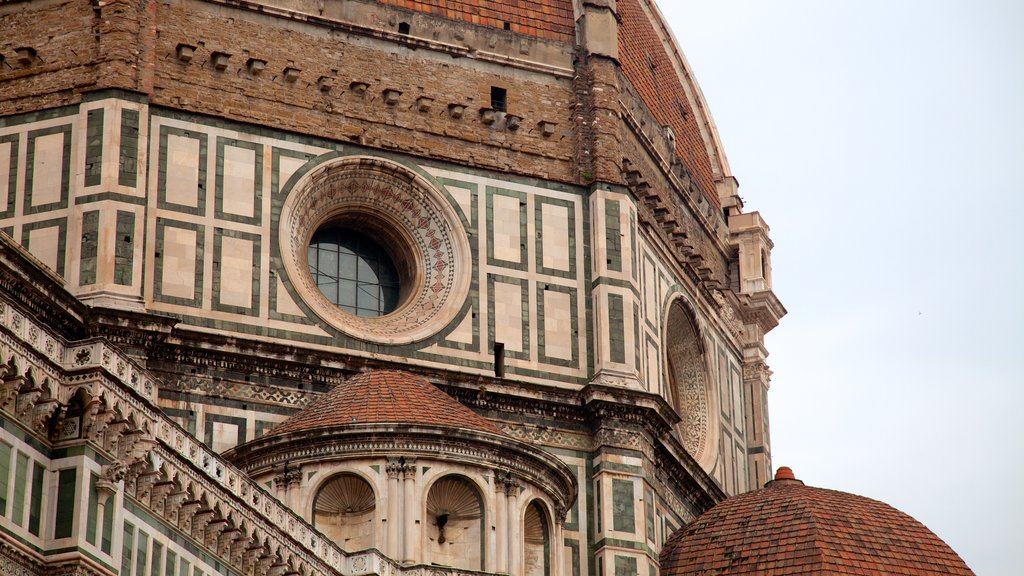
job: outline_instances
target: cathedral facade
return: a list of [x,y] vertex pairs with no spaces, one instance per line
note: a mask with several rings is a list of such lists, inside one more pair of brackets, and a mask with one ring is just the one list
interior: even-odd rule
[[479,571],[517,576],[658,575],[661,548],[670,535],[728,496],[760,487],[772,476],[764,337],[786,312],[771,290],[771,239],[761,215],[745,210],[703,97],[653,0],[541,0],[512,2],[357,0],[34,0],[0,5],[0,357],[0,572],[14,574],[116,574],[122,576],[446,575]]

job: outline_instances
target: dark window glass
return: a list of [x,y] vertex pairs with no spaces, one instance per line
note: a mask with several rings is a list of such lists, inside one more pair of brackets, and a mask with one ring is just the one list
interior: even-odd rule
[[329,227],[318,230],[311,240],[308,253],[308,260],[314,280],[321,291],[330,301],[350,313],[361,316],[381,316],[394,311],[399,304],[400,284],[398,272],[388,253],[378,244],[366,235],[348,229]]

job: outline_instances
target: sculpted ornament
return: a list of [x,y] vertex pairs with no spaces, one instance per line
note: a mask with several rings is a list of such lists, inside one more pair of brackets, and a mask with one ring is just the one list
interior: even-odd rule
[[740,338],[744,333],[743,323],[737,317],[734,309],[728,302],[720,290],[712,290],[712,296],[722,314],[723,319],[733,336]]

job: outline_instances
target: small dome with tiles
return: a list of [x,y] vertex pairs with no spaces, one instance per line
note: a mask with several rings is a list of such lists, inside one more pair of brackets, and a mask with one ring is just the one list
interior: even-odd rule
[[782,576],[813,574],[848,575],[973,575],[972,571],[948,545],[917,520],[882,502],[849,493],[807,486],[795,477],[789,468],[783,466],[765,488],[729,498],[707,511],[689,526],[676,532],[661,551],[661,576],[721,576],[759,574]]
[[360,424],[402,424],[457,428],[494,434],[501,434],[496,426],[446,394],[424,378],[404,371],[375,371],[357,375],[317,398],[308,406],[269,432],[269,437]]

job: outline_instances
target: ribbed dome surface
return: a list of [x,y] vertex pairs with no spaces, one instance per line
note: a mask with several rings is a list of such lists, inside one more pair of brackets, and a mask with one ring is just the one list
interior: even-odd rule
[[705,513],[688,527],[675,533],[661,551],[661,576],[772,574],[776,576],[815,574],[854,575],[972,575],[972,571],[952,549],[920,522],[882,502],[844,492],[805,486],[783,467],[774,481],[763,489],[729,498]]
[[375,423],[383,424],[432,425],[501,434],[494,425],[447,395],[424,378],[403,371],[376,371],[358,375],[339,385],[315,400],[307,407],[268,433],[268,435],[278,435],[346,425]]

